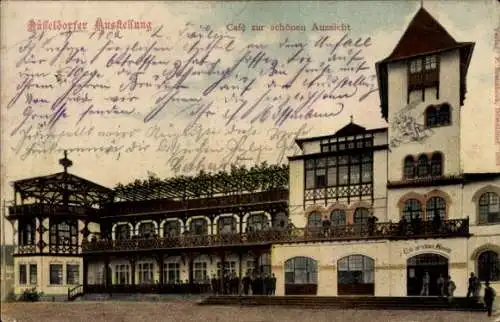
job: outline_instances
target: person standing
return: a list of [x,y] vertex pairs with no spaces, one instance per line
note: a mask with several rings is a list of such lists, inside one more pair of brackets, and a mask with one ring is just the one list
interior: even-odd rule
[[437,284],[439,295],[439,296],[444,297],[445,295],[444,288],[445,284],[445,280],[442,274],[440,274],[438,279],[437,280]]
[[468,289],[466,297],[469,298],[471,295],[473,298],[476,292],[477,282],[477,278],[472,271],[468,280]]
[[429,292],[430,276],[428,272],[426,271],[423,277],[422,281],[422,285],[421,296],[429,296]]
[[248,271],[246,275],[242,280],[243,287],[243,291],[244,295],[248,295],[249,294],[249,290],[251,282],[251,279],[248,273]]
[[273,272],[271,279],[271,295],[275,295],[276,287],[276,282],[277,280],[274,273]]
[[493,303],[495,298],[496,294],[493,288],[491,287],[489,282],[487,281],[485,282],[484,301],[485,305],[487,309],[488,315],[489,316],[493,315],[492,314]]
[[456,290],[456,286],[454,282],[451,278],[449,275],[447,284],[448,286],[448,301],[451,303],[453,301],[454,291]]

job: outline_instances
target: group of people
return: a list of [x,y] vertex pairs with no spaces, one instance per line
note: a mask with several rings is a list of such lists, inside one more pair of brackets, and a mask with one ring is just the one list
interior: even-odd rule
[[[450,302],[453,298],[456,287],[454,282],[450,276],[443,277],[441,273],[436,282],[439,294],[439,296],[447,298]],[[471,273],[468,282],[468,289],[466,297],[469,298],[479,299],[480,295],[481,285],[479,278],[473,273]],[[490,285],[491,284],[486,280],[483,300],[485,305],[488,311],[488,315],[491,316],[493,304],[496,294],[494,290]],[[430,277],[429,273],[425,271],[422,281],[422,287],[420,295],[423,296],[429,296]]]
[[239,295],[242,293],[245,295],[274,295],[276,288],[276,278],[274,274],[260,274],[256,273],[252,275],[249,272],[241,279],[233,272],[224,275],[222,279],[213,274],[211,281],[212,291],[214,295]]
[[[491,316],[492,314],[493,303],[496,295],[495,291],[490,285],[489,281],[485,281],[485,287],[483,299],[485,305],[488,311],[488,316]],[[468,281],[468,285],[467,298],[471,297],[478,299],[479,297],[479,293],[481,288],[481,284],[480,279],[476,277],[474,273],[471,273]]]
[[[438,291],[440,297],[444,297],[451,301],[454,295],[454,291],[457,289],[455,283],[448,274],[445,278],[441,273],[436,281]],[[423,296],[429,296],[430,278],[430,274],[425,271],[422,282],[422,287],[420,295]]]

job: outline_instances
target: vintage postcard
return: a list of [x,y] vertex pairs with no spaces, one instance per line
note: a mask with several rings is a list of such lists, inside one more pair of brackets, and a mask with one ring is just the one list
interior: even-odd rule
[[[60,321],[91,319],[98,321],[131,321],[141,317],[156,321],[232,320],[249,321],[331,320],[369,319],[375,321],[406,321],[443,319],[487,321],[500,314],[495,296],[500,290],[500,5],[498,0],[366,1],[6,1],[1,3],[1,268],[2,321]],[[227,305],[226,312],[215,305]]]

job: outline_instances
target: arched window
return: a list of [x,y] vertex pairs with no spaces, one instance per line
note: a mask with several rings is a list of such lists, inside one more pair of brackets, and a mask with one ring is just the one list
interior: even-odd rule
[[438,152],[434,152],[431,158],[431,176],[441,176],[442,174],[442,164],[443,160],[442,158],[442,154]]
[[123,240],[130,239],[131,235],[131,230],[129,225],[127,224],[119,224],[115,226],[115,239],[118,240]]
[[404,205],[403,212],[403,217],[408,221],[409,221],[413,218],[418,218],[418,217],[422,219],[422,206],[420,202],[418,200],[414,199],[407,199]]
[[322,227],[321,214],[317,212],[312,212],[308,217],[308,222],[307,224],[309,229],[317,229],[321,227]]
[[353,222],[355,224],[362,225],[367,224],[370,214],[369,209],[361,207],[362,208],[356,208],[354,215]]
[[337,210],[333,210],[330,216],[330,219],[332,226],[342,226],[346,225],[346,214],[344,210],[336,209]]
[[500,261],[498,253],[491,251],[485,251],[480,254],[478,258],[478,278],[482,281],[500,281]]
[[429,175],[429,161],[427,156],[426,155],[422,155],[418,158],[417,167],[417,176],[420,177],[424,177]]
[[207,235],[208,233],[208,225],[206,219],[202,218],[195,218],[197,219],[193,219],[190,224],[190,233],[194,234],[195,235]]
[[234,217],[232,216],[221,216],[223,217],[219,217],[218,222],[217,220],[218,232],[220,234],[229,234],[236,233],[236,221]]
[[433,220],[435,216],[439,216],[442,220],[445,219],[446,213],[446,203],[444,199],[440,197],[432,197],[427,201],[426,208],[426,218],[429,222]]
[[155,233],[155,227],[153,223],[154,222],[144,222],[139,224],[139,236],[144,237],[150,237],[154,235]]
[[338,260],[338,295],[359,294],[374,294],[374,260],[369,257],[361,255],[351,255]]
[[164,233],[164,237],[176,237],[180,235],[181,230],[181,226],[179,221],[177,220],[169,220],[164,223],[163,228]]
[[425,114],[426,126],[429,128],[436,127],[438,123],[437,110],[435,106],[430,106],[426,109]]
[[290,259],[285,262],[285,284],[317,284],[317,263],[314,259],[307,257],[295,257]]
[[415,164],[415,160],[413,156],[407,156],[404,160],[404,178],[406,179],[410,179],[414,178],[416,173]]
[[250,231],[259,231],[268,227],[268,220],[265,214],[253,214],[248,216],[247,225],[247,230]]
[[500,202],[499,197],[496,193],[492,192],[488,192],[480,196],[479,202],[479,223],[496,223],[500,222]]
[[451,110],[450,105],[446,104],[443,104],[438,107],[437,112],[437,122],[439,126],[446,126],[451,124]]
[[429,128],[451,125],[451,108],[449,104],[443,104],[438,106],[430,106],[427,108],[425,113],[426,125]]

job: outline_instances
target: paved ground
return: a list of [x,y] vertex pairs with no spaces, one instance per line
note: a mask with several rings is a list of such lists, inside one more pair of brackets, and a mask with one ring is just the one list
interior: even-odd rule
[[495,321],[498,317],[488,318],[486,314],[480,313],[445,312],[386,311],[327,310],[294,309],[279,307],[243,307],[198,306],[192,301],[173,300],[166,302],[115,302],[111,301],[97,302],[89,302],[85,301],[66,303],[62,302],[12,303],[3,304],[1,310],[2,322],[25,322],[32,321],[41,322],[45,321],[55,322],[64,321],[75,322],[79,321],[92,322],[104,321],[111,322],[145,321],[149,322],[160,321],[190,321],[245,322],[290,321],[304,322],[309,321],[320,322],[355,321],[378,322],[432,322],[436,321],[471,322]]

